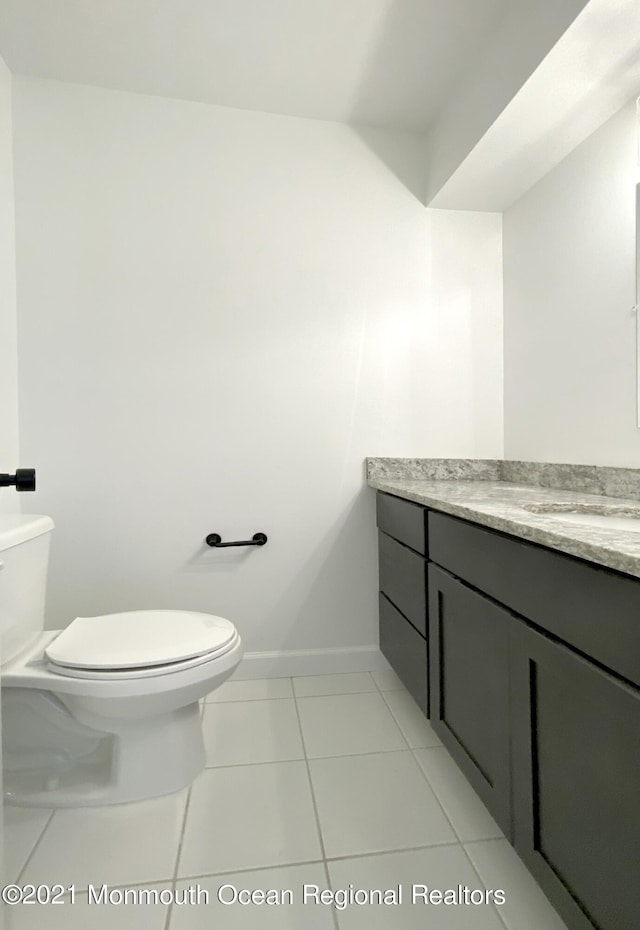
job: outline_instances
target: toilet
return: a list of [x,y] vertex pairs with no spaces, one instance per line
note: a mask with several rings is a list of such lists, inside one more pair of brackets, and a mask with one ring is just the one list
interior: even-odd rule
[[75,619],[62,631],[44,630],[45,590],[52,519],[43,515],[0,515],[0,651],[4,796],[8,804],[45,808],[95,806],[137,801],[175,792],[190,784],[205,764],[199,700],[228,679],[241,660],[243,652],[240,636],[231,621],[210,614],[175,610],[144,610]]

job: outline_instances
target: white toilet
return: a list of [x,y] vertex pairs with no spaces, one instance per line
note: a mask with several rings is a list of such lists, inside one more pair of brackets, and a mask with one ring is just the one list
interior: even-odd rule
[[240,636],[230,621],[209,614],[166,610],[149,610],[75,619],[63,631],[44,631],[45,590],[52,519],[46,516],[0,515],[0,645],[4,784],[5,802],[19,805],[41,807],[95,806],[135,801],[171,793],[188,785],[205,765],[199,699],[219,686],[238,666],[243,652]]

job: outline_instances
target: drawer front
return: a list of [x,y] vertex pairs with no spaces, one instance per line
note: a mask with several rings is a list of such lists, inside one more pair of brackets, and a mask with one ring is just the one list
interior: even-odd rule
[[640,686],[640,581],[550,550],[432,510],[429,517],[430,554],[433,561],[531,621],[635,684]]
[[429,716],[428,683],[428,648],[426,640],[421,637],[385,596],[382,592],[379,596],[379,612],[380,646],[381,651],[425,715]]
[[377,512],[377,524],[379,529],[420,553],[427,555],[427,535],[426,530],[427,512],[425,508],[417,504],[378,491],[376,502]]
[[424,558],[383,533],[379,533],[379,579],[380,589],[413,625],[424,638],[427,634],[426,613],[427,609],[426,592],[426,562]]

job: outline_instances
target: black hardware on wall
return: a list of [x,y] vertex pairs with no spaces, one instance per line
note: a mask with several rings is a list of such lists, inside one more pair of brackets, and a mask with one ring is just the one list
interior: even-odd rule
[[246,540],[227,542],[222,542],[221,536],[216,533],[212,533],[207,536],[205,541],[208,546],[217,548],[247,546],[262,546],[267,543],[268,537],[263,533],[259,533],[254,534],[251,540]]
[[0,474],[0,487],[4,487],[15,486],[17,492],[36,491],[36,473],[35,469],[29,468],[22,469],[17,469],[15,474]]

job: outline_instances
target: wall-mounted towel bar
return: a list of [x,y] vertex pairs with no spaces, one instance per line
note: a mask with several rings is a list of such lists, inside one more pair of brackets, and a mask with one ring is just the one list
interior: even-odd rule
[[205,541],[208,546],[217,548],[247,546],[262,546],[267,543],[268,537],[263,533],[258,532],[253,536],[251,540],[246,540],[226,542],[222,542],[221,536],[216,533],[212,533],[207,536]]

